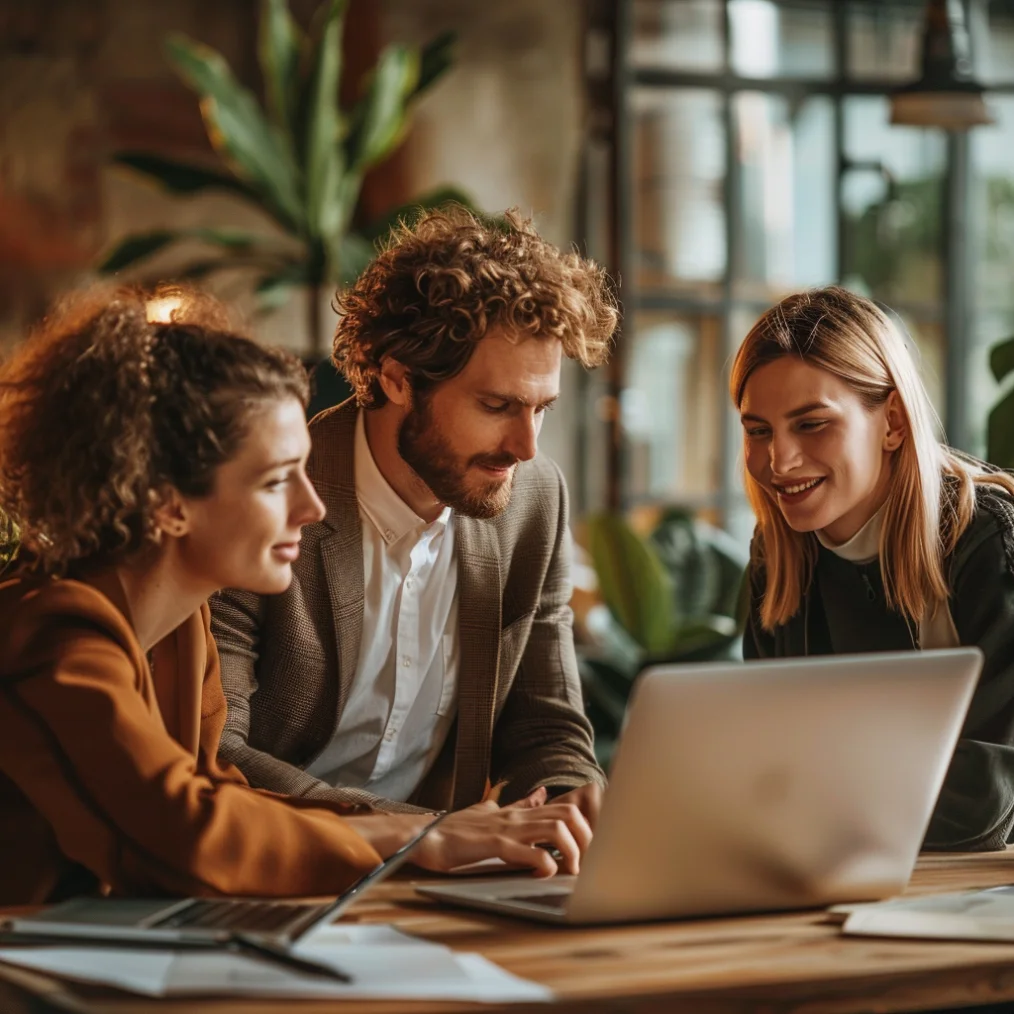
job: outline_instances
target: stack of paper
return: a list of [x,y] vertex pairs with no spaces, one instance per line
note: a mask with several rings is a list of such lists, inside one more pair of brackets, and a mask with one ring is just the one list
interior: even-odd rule
[[922,938],[1014,941],[1014,886],[1003,886],[984,890],[951,893],[896,899],[884,902],[842,907],[849,912],[841,930],[847,934]]
[[334,966],[353,977],[349,984],[288,969],[278,964],[228,952],[197,950],[163,950],[81,945],[0,948],[0,961],[73,980],[107,985],[148,996],[216,995],[309,998],[373,998],[438,999],[480,1002],[532,1002],[553,1000],[551,990],[508,973],[479,955],[457,953],[445,947],[408,936],[390,926],[335,923],[308,934],[293,947],[294,952]]

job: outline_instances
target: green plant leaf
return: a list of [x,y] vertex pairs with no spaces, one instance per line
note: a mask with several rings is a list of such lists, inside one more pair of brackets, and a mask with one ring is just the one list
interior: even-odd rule
[[373,243],[360,233],[348,232],[341,237],[340,246],[335,259],[338,267],[336,281],[342,285],[349,285],[355,281],[374,257],[376,252]]
[[267,121],[252,94],[237,82],[224,58],[213,49],[178,34],[169,37],[167,51],[171,64],[183,80],[199,94],[201,109],[211,141],[236,174],[259,193],[266,207],[288,228],[300,234],[306,231],[299,173],[293,154],[280,130]]
[[458,204],[475,211],[476,209],[471,197],[462,190],[453,186],[445,185],[428,192],[390,211],[380,218],[372,222],[361,231],[362,236],[371,241],[382,240],[388,237],[392,229],[402,222],[409,226],[413,226],[425,211],[451,204]]
[[420,68],[418,80],[412,94],[413,99],[430,87],[451,68],[454,63],[457,33],[453,31],[446,31],[427,42],[420,53]]
[[675,635],[673,593],[669,579],[653,547],[636,533],[623,516],[607,513],[592,516],[588,521],[589,548],[597,574],[603,600],[630,635],[651,655],[663,655],[669,648]]
[[369,81],[367,92],[354,109],[353,126],[347,143],[348,163],[360,172],[386,158],[402,140],[408,121],[408,102],[419,80],[420,58],[416,49],[390,44],[381,53]]
[[328,240],[341,232],[347,223],[340,191],[344,169],[344,152],[339,138],[340,118],[338,91],[341,68],[341,37],[345,4],[344,0],[331,0],[315,52],[308,95],[305,162],[306,180],[306,219],[310,235]]
[[128,236],[115,247],[98,266],[98,271],[104,275],[116,272],[150,256],[172,243],[185,238],[185,233],[173,230],[156,230],[149,232]]
[[987,432],[987,456],[990,463],[1004,469],[1014,469],[1014,390],[1011,390],[994,406],[988,417]]
[[302,33],[292,17],[286,0],[262,0],[258,41],[258,56],[264,82],[268,108],[274,123],[283,130],[291,143],[295,135],[296,106],[298,99],[298,76]]
[[1014,370],[1014,336],[995,344],[990,351],[990,367],[995,379],[1000,382]]
[[220,189],[236,193],[262,206],[262,202],[258,193],[234,175],[218,172],[202,167],[179,162],[156,155],[141,152],[126,151],[115,153],[112,157],[113,163],[125,166],[149,177],[167,191],[178,194],[192,194],[208,189]]
[[264,311],[276,310],[286,303],[295,289],[307,282],[306,266],[302,263],[290,263],[279,270],[262,276],[255,287],[255,291],[259,310]]

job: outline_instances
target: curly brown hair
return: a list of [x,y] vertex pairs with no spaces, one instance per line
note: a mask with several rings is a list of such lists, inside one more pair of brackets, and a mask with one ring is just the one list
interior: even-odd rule
[[503,329],[510,338],[536,337],[561,339],[565,355],[592,369],[607,360],[619,312],[611,283],[603,268],[573,252],[565,254],[539,236],[530,220],[513,209],[486,222],[459,205],[425,213],[413,227],[403,223],[395,229],[389,243],[347,292],[337,294],[334,306],[340,316],[334,340],[333,361],[350,382],[360,406],[380,407],[386,400],[378,379],[383,358],[390,357],[407,368],[415,390],[423,390],[458,374],[467,363],[479,340],[493,329]]
[[76,562],[114,563],[156,539],[154,513],[167,486],[194,498],[210,494],[216,468],[235,454],[248,429],[251,413],[266,401],[293,396],[305,406],[309,392],[305,372],[297,359],[281,350],[269,349],[224,327],[227,316],[220,304],[194,293],[180,293],[181,304],[166,324],[147,320],[153,294],[139,289],[99,289],[72,297],[40,324],[0,369],[0,503],[20,529],[25,567],[59,575]]

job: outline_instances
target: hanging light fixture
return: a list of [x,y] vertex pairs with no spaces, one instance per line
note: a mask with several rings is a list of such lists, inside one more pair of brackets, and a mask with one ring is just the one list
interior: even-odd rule
[[941,127],[948,130],[966,130],[973,126],[995,122],[985,106],[983,98],[984,88],[972,76],[969,37],[962,0],[928,0],[922,50],[921,76],[918,80],[893,92],[891,96],[891,124],[926,127]]

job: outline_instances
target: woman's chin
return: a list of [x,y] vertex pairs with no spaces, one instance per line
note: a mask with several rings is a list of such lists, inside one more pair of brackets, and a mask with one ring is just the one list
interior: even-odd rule
[[781,512],[783,518],[791,529],[796,532],[802,534],[818,531],[827,526],[824,521],[817,513],[788,510],[782,509]]
[[236,585],[246,591],[261,595],[279,594],[287,590],[292,581],[292,569],[290,564],[279,564],[275,563],[255,577],[248,575],[247,579],[242,585]]

